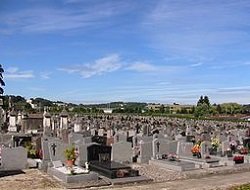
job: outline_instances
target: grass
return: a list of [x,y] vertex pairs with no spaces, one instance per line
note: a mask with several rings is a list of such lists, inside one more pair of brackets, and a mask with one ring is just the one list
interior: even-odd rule
[[227,190],[250,190],[250,184],[243,184],[245,185],[235,186]]

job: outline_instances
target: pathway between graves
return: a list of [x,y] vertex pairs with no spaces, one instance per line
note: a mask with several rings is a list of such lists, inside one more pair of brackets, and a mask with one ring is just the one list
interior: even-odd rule
[[237,185],[248,183],[250,183],[250,172],[244,172],[242,173],[231,174],[223,175],[219,175],[215,176],[215,175],[207,177],[196,179],[191,179],[174,181],[168,182],[156,183],[146,184],[142,184],[135,186],[130,186],[124,187],[126,186],[98,188],[98,189],[102,189],[123,190],[210,190],[214,189],[218,190],[222,189],[226,189],[232,186]]

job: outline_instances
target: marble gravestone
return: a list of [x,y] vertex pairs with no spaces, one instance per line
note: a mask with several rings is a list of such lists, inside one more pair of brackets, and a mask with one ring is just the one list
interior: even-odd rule
[[211,147],[211,142],[207,141],[203,141],[205,142],[202,142],[200,147],[201,149],[201,154],[202,158],[204,158],[209,155],[209,150]]
[[151,158],[153,154],[152,145],[152,140],[151,142],[149,141],[150,142],[145,142],[141,140],[139,143],[139,150],[138,163],[148,163]]
[[68,148],[69,145],[62,142],[62,141],[54,139],[51,139],[46,142],[45,140],[42,144],[43,146],[43,158],[45,159],[49,159],[49,161],[56,161],[61,160],[63,163],[66,159],[64,153],[65,149]]
[[192,157],[192,153],[191,150],[193,146],[193,143],[189,142],[178,142],[177,147],[177,155],[180,157]]
[[170,141],[164,138],[159,138],[161,139],[154,139],[152,142],[153,159],[159,159],[161,158],[163,154],[176,154],[177,148],[177,141]]
[[120,142],[114,143],[112,146],[111,159],[112,161],[124,163],[125,162],[132,162],[133,150],[131,147],[131,143],[129,142],[122,141]]
[[228,149],[230,149],[230,145],[229,141],[224,141],[221,143],[221,147],[222,155],[225,155]]

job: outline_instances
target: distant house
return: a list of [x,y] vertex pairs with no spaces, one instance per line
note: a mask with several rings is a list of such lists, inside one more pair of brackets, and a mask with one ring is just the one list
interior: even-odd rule
[[114,109],[108,108],[104,108],[103,110],[105,114],[112,114],[113,110]]

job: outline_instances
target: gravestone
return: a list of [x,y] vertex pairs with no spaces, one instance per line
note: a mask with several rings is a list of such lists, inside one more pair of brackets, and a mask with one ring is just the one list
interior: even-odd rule
[[75,123],[74,126],[74,132],[81,132],[82,131],[82,127],[81,123]]
[[87,154],[88,160],[86,161],[90,162],[95,161],[103,162],[104,160],[106,161],[110,161],[111,159],[111,151],[112,147],[104,145],[97,144],[93,144],[87,147]]
[[64,143],[68,143],[69,141],[68,137],[69,133],[69,130],[67,129],[62,129],[61,132],[61,138]]
[[19,170],[26,169],[27,165],[27,151],[25,148],[21,147],[16,147],[14,148],[1,148],[1,160],[0,171],[15,171]]
[[187,142],[178,142],[177,147],[177,155],[181,157],[192,157],[192,153],[191,150],[193,146],[193,143]]
[[104,129],[99,129],[98,132],[98,136],[104,136]]
[[229,148],[230,150],[230,145],[229,141],[223,141],[221,144],[221,150],[222,148],[221,152],[222,150],[222,155],[226,155],[224,154],[226,153]]
[[119,132],[115,134],[114,137],[114,143],[121,142],[121,141],[126,142],[127,140],[127,135],[126,135],[122,133],[119,133]]
[[148,163],[151,158],[153,154],[152,146],[152,142],[149,141],[149,142],[140,141],[139,144],[139,151],[138,162],[141,163]]
[[78,142],[78,144],[83,144],[83,136],[81,134],[77,133],[70,133],[68,136],[69,145],[70,144],[74,144],[72,143]]
[[181,142],[186,142],[186,138],[187,140],[186,136],[181,136],[183,135],[179,134],[175,136],[175,140]]
[[65,154],[64,156],[64,151],[65,151],[67,147],[68,149],[68,144],[66,144],[59,140],[54,139],[50,139],[47,144],[47,148],[49,152],[49,155],[50,161],[56,161],[61,160],[62,162],[66,161]]
[[66,110],[64,108],[60,115],[60,127],[61,131],[63,129],[68,129],[68,114]]
[[120,141],[122,142],[114,143],[112,146],[111,160],[113,161],[122,162],[132,162],[133,151],[131,147],[131,143],[130,142]]
[[211,143],[209,141],[205,141],[201,143],[200,149],[201,151],[200,150],[201,154],[202,158],[203,158],[209,155],[209,150],[211,147]]
[[78,156],[76,160],[76,165],[80,166],[84,166],[86,164],[84,163],[88,161],[87,149],[88,145],[84,144],[80,144],[82,145],[76,145],[76,146],[78,150]]
[[8,131],[11,132],[17,132],[17,126],[16,123],[17,125],[16,120],[16,113],[13,109],[10,113],[9,122]]
[[158,138],[155,138],[152,142],[152,147],[153,155],[153,159],[155,159],[159,158],[160,154],[160,147],[161,143],[160,143]]
[[49,150],[48,141],[47,139],[43,139],[41,140],[42,142],[41,141],[42,148],[42,152],[43,160],[48,161],[50,161],[50,154]]

